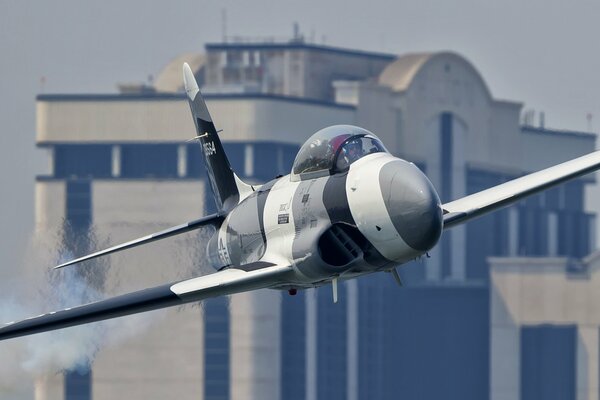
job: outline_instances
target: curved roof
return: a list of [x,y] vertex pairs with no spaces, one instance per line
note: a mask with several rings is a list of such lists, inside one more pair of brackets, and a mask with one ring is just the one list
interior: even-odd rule
[[402,91],[407,89],[410,85],[414,77],[420,69],[435,53],[414,53],[400,56],[393,62],[388,65],[381,73],[379,77],[379,83],[390,87],[396,91]]
[[413,53],[400,56],[383,70],[379,77],[379,84],[387,86],[398,92],[407,90],[410,86],[418,74],[426,64],[433,61],[434,59],[444,57],[449,58],[453,58],[471,70],[481,83],[482,86],[491,99],[491,94],[485,82],[475,67],[466,59],[458,54],[451,52],[427,52],[423,53]]
[[205,63],[205,55],[200,53],[185,53],[171,60],[162,70],[157,77],[154,84],[155,89],[160,92],[179,92],[183,90],[182,71],[182,66],[184,62],[187,62],[196,76]]

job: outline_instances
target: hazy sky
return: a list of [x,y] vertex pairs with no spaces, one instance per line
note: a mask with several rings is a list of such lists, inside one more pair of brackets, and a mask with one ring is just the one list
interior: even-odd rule
[[219,41],[222,36],[222,10],[227,9],[227,34],[256,37],[269,36],[284,38],[291,36],[293,22],[298,22],[303,33],[329,45],[402,54],[416,51],[449,50],[459,52],[473,63],[488,84],[494,97],[525,102],[525,107],[546,111],[546,127],[587,130],[586,113],[592,113],[600,127],[600,49],[597,42],[600,37],[600,1],[517,0],[499,1],[471,0],[351,1],[347,0],[265,1],[126,1],[107,0],[95,2],[75,0],[32,1],[0,0],[0,182],[2,201],[0,209],[0,277],[19,267],[25,241],[32,227],[34,174],[44,171],[44,160],[34,146],[35,124],[35,96],[42,91],[41,76],[45,77],[44,93],[85,93],[114,92],[116,82],[144,81],[150,73],[156,75],[171,58],[188,51],[202,51],[204,43]]

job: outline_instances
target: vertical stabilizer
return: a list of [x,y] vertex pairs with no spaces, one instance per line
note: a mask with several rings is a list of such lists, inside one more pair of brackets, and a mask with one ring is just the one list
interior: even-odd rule
[[184,85],[197,131],[197,139],[200,144],[212,190],[214,194],[217,207],[220,212],[228,212],[253,190],[251,186],[242,182],[234,173],[227,158],[220,140],[194,76],[188,64],[184,62],[183,69],[183,75]]

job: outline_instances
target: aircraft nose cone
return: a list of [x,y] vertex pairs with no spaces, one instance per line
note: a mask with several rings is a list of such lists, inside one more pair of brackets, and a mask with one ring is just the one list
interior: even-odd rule
[[413,249],[424,252],[432,248],[437,242],[441,235],[443,223],[442,211],[439,197],[429,179],[413,164],[403,161],[397,161],[385,165],[380,172],[380,182],[385,204],[390,217],[395,228],[405,242]]

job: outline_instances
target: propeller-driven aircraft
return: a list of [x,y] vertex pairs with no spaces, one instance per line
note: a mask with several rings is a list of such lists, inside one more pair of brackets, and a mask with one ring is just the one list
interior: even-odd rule
[[515,202],[523,198],[600,168],[600,152],[595,152],[459,199],[443,204],[431,182],[414,164],[391,155],[373,133],[355,126],[341,125],[327,127],[312,135],[298,152],[291,173],[259,186],[244,183],[231,168],[212,120],[190,67],[184,63],[183,80],[197,131],[195,139],[199,142],[217,207],[217,213],[73,260],[55,267],[60,268],[208,226],[214,227],[214,233],[207,244],[208,258],[217,271],[211,274],[115,297],[7,324],[0,329],[0,340],[8,339],[202,300],[208,298],[265,288],[285,290],[294,296],[297,290],[331,284],[337,302],[337,282],[376,272],[391,272],[401,285],[396,267],[424,255],[437,244],[443,231]]

